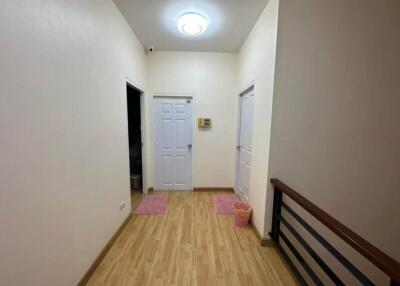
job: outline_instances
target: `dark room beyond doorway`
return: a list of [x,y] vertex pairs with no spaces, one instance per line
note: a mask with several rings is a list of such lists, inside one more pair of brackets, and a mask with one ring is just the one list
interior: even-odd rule
[[130,177],[131,191],[133,192],[137,191],[141,193],[143,189],[142,176],[142,136],[141,132],[142,128],[141,115],[141,92],[137,89],[127,84],[127,101],[129,142]]

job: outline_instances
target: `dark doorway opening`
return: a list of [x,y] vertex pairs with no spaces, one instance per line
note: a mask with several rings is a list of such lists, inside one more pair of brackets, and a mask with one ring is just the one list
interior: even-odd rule
[[141,100],[141,91],[135,88],[127,83],[127,101],[128,121],[129,143],[130,178],[131,190],[133,192],[143,192],[142,152],[142,143]]

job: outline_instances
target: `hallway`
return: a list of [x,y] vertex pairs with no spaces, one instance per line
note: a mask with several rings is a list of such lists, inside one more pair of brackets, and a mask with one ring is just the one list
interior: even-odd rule
[[[233,285],[296,285],[292,276],[287,269],[275,248],[261,246],[252,228],[240,228],[234,225],[232,216],[216,215],[212,202],[213,192],[171,192],[169,196],[168,209],[166,215],[156,216],[140,216],[134,215],[121,235],[91,278],[88,285],[200,285]],[[133,197],[133,210],[137,207],[141,199],[141,194],[135,193]]]
[[[223,286],[359,285],[400,286],[400,195],[400,0],[311,0],[303,1],[281,0],[67,0],[0,0],[0,234],[0,286],[140,286],[144,285]],[[236,226],[232,215],[217,215],[213,204],[216,193],[232,192],[251,207],[251,225],[244,228]],[[222,196],[225,208],[231,213],[233,196]],[[154,215],[134,215],[136,209],[145,213]],[[242,219],[249,219],[249,212],[243,211]],[[216,205],[221,214],[220,195]],[[148,192],[162,196],[148,196]]]

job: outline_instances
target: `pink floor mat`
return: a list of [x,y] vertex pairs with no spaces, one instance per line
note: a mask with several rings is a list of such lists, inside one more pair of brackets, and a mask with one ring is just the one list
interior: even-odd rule
[[147,195],[143,198],[141,202],[135,211],[134,214],[139,215],[160,215],[165,213],[167,207],[168,199],[168,194],[157,194],[153,195]]
[[239,199],[236,195],[232,194],[216,194],[213,199],[214,207],[218,215],[219,214],[232,214],[234,209],[233,205],[235,201],[239,201]]

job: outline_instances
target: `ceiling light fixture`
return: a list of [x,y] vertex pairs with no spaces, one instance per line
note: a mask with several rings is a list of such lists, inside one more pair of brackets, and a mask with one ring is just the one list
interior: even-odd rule
[[182,15],[178,18],[177,25],[177,29],[178,27],[179,31],[186,35],[192,36],[196,36],[201,34],[206,30],[208,23],[206,19],[202,16],[198,14],[194,13],[187,13]]

